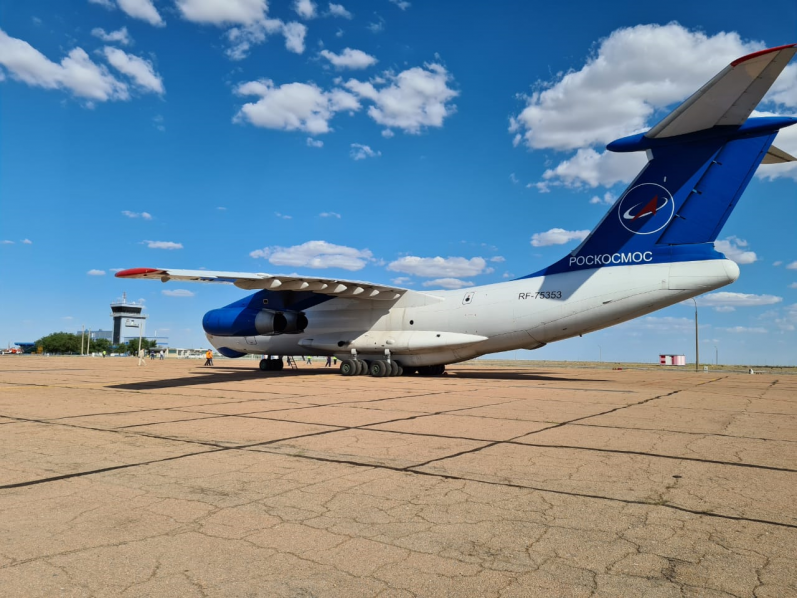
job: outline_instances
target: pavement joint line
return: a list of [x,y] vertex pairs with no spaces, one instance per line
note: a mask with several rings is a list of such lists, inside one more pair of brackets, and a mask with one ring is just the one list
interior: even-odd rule
[[[714,460],[624,450],[517,442],[517,439],[537,434],[573,423],[577,425],[591,425],[574,423],[588,418],[607,414],[622,408],[636,406],[658,398],[664,398],[683,391],[679,390],[668,394],[649,398],[637,403],[616,408],[606,412],[555,424],[551,426],[527,433],[505,440],[495,440],[392,430],[381,430],[372,426],[382,425],[441,415],[456,414],[456,412],[474,409],[474,407],[467,407],[421,414],[355,426],[347,426],[263,417],[253,417],[249,414],[211,414],[207,417],[201,417],[163,422],[154,422],[114,428],[98,428],[73,424],[64,424],[59,421],[19,419],[36,423],[67,426],[102,432],[120,432],[132,428],[210,419],[239,418],[322,426],[332,429],[299,436],[272,440],[260,443],[233,446],[176,437],[132,432],[137,436],[197,444],[219,448],[245,448],[263,446],[283,441],[337,432],[357,430],[425,437],[432,437],[483,443],[484,445],[410,466],[418,467],[476,452],[502,444],[546,448],[557,448],[644,456],[657,458],[753,468],[758,469],[797,473],[797,470],[747,463],[737,463]],[[484,407],[506,404],[506,401],[479,406]],[[436,394],[442,393],[427,393],[427,395],[414,395],[414,398]],[[292,411],[292,408],[268,411]],[[139,412],[150,412],[158,409],[140,410]],[[137,413],[133,411],[113,414]],[[170,411],[174,408],[168,408],[161,411]],[[312,407],[300,407],[296,409],[304,409]]]
[[519,446],[560,449],[589,451],[642,456],[674,460],[695,462],[720,465],[751,468],[756,469],[793,473],[797,473],[797,469],[739,462],[730,462],[718,460],[679,456],[656,453],[650,453],[642,451],[636,451],[577,446],[573,445],[555,445],[524,443],[510,440],[508,441],[498,441],[508,444]]
[[[553,429],[565,426],[572,423],[599,416],[605,415],[634,406],[638,406],[657,399],[673,395],[683,391],[681,390],[676,390],[666,394],[645,399],[639,402],[617,407],[601,413],[577,418],[551,426],[547,428],[516,437],[529,436]],[[495,441],[485,446],[474,448],[451,455],[433,459],[415,466],[416,467],[424,466],[444,460],[478,452],[496,445],[500,442]]]
[[70,479],[136,467],[171,461],[187,457],[219,452],[227,449],[224,447],[206,451],[201,451],[154,460],[106,467],[87,471],[70,473],[52,477],[26,481],[3,485],[0,485],[0,490],[8,490]]
[[793,529],[797,529],[797,524],[793,524],[757,518],[729,515],[713,512],[696,510],[669,503],[652,502],[641,500],[625,499],[594,494],[573,492],[506,482],[499,482],[420,470],[416,468],[425,464],[414,465],[404,468],[375,463],[364,463],[356,461],[328,458],[303,454],[288,454],[281,452],[264,450],[255,452],[263,452],[287,457],[376,469],[381,469],[400,473],[425,476],[451,480],[478,483],[502,487],[568,496],[579,498],[584,498],[642,506],[672,509],[696,515],[744,522],[757,523]]
[[758,440],[768,442],[776,442],[797,443],[797,440],[778,439],[758,437],[732,435],[726,434],[706,432],[688,431],[659,428],[633,427],[629,427],[613,425],[612,426],[592,423],[576,423],[572,425],[579,426],[601,428],[633,431],[637,430],[644,431],[664,432],[667,433],[703,436],[713,436],[717,437],[741,439]]

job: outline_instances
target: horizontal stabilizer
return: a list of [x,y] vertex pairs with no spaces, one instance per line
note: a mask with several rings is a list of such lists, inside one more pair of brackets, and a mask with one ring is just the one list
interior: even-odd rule
[[790,162],[797,161],[797,158],[794,157],[781,149],[771,145],[761,164],[780,164]]
[[666,138],[709,129],[715,126],[738,126],[744,123],[772,85],[791,58],[797,53],[797,44],[791,44],[757,52],[735,60],[649,131],[644,136],[648,138]]

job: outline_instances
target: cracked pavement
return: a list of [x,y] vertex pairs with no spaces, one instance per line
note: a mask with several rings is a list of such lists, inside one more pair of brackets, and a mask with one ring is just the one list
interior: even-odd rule
[[219,361],[212,370],[190,360],[151,361],[139,369],[135,359],[10,357],[0,359],[0,592],[5,597],[195,596],[200,597],[347,596],[514,596],[797,597],[797,377],[654,369],[620,371],[566,368],[452,366],[443,378],[345,378],[319,365],[280,373],[260,373],[254,361]]

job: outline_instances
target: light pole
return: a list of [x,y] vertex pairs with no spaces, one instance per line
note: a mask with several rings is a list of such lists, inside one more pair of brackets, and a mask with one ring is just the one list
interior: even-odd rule
[[716,345],[715,346],[715,365],[718,365],[718,349]]
[[695,345],[696,355],[695,372],[699,371],[699,346],[698,323],[698,313],[696,299],[693,297],[692,299],[695,305]]

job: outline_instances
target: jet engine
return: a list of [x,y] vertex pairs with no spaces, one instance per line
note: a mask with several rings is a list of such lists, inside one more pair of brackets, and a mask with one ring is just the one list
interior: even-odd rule
[[216,336],[242,336],[275,335],[286,333],[299,333],[304,331],[308,324],[308,320],[304,313],[299,312],[233,307],[225,307],[208,311],[203,318],[202,326],[206,333]]

